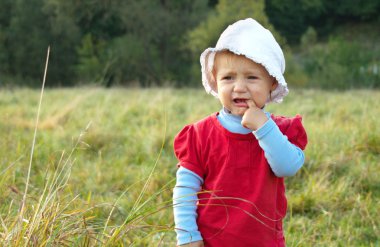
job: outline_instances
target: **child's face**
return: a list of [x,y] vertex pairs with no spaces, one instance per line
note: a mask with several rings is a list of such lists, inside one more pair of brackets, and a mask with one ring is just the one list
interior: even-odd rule
[[262,108],[266,103],[271,91],[277,87],[277,81],[272,77],[268,73],[264,67],[241,55],[236,55],[227,51],[219,52],[215,55],[215,60],[213,74],[216,80],[217,85],[212,85],[217,92],[222,105],[235,115],[243,116],[248,107],[246,101],[252,99],[258,108]]

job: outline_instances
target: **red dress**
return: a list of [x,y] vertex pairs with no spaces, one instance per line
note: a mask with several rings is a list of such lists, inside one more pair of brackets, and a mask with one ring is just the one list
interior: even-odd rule
[[[286,215],[287,203],[285,192],[284,179],[275,176],[270,167],[258,142],[252,133],[246,134],[238,134],[230,132],[221,125],[217,118],[217,112],[194,124],[185,126],[175,139],[174,144],[175,154],[180,161],[178,165],[189,169],[204,179],[202,190],[198,195],[197,220],[198,228],[202,235],[205,245],[210,247],[237,246],[247,247],[256,246],[286,246],[282,228],[282,218]],[[292,118],[278,117],[270,116],[279,127],[280,131],[287,136],[289,141],[304,150],[307,143],[307,136],[301,122],[302,118],[298,116]]]

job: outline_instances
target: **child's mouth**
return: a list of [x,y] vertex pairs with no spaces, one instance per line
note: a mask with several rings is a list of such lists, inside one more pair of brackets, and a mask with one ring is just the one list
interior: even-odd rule
[[246,99],[243,99],[237,98],[233,100],[235,103],[246,102]]
[[248,107],[248,105],[246,101],[247,101],[247,99],[241,98],[237,98],[233,99],[234,104],[238,107]]

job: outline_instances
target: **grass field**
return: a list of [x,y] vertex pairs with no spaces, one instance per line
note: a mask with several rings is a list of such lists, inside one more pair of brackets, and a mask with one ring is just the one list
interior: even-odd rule
[[[217,100],[200,90],[146,89],[115,89],[80,88],[76,89],[50,89],[45,91],[42,105],[24,210],[20,211],[28,175],[28,171],[39,97],[39,91],[26,89],[0,91],[0,246],[176,246],[171,206],[171,192],[174,182],[177,162],[172,151],[172,142],[175,135],[185,124],[193,122],[218,110],[220,106]],[[380,119],[380,91],[357,91],[335,92],[308,90],[293,90],[283,103],[269,105],[266,109],[274,113],[289,116],[301,114],[308,133],[309,143],[306,150],[306,163],[297,175],[286,179],[288,203],[288,213],[284,221],[285,235],[288,246],[380,246]]]

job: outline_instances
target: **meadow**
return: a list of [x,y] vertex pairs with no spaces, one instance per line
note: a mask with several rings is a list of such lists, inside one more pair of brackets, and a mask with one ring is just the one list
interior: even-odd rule
[[[0,246],[175,246],[175,238],[171,204],[177,161],[173,153],[172,144],[174,136],[184,125],[198,120],[220,109],[219,102],[202,90],[190,89],[125,89],[76,88],[72,89],[46,89],[42,104],[29,177],[27,182],[40,91],[30,89],[1,89],[0,94]],[[286,179],[288,211],[284,224],[287,246],[380,246],[380,119],[380,91],[362,90],[334,91],[311,90],[292,90],[282,104],[269,104],[267,110],[275,114],[290,116],[301,113],[309,139],[304,167],[294,176]]]

